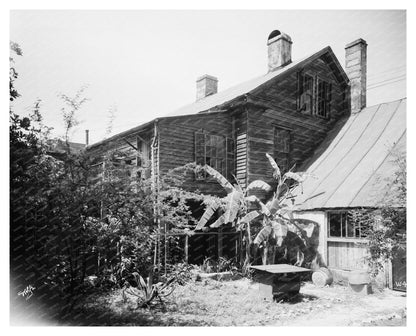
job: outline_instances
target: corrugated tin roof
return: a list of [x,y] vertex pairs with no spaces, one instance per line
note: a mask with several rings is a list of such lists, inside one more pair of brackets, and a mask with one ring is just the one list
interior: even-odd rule
[[339,131],[335,134],[329,134],[327,138],[320,146],[311,160],[312,164],[306,169],[307,173],[314,175],[314,179],[310,177],[304,182],[303,193],[296,200],[299,210],[328,208],[365,207],[376,207],[382,202],[386,192],[387,179],[392,176],[396,168],[393,162],[391,151],[393,147],[406,152],[406,98],[366,108],[358,113],[351,115]]
[[284,67],[255,78],[225,90],[209,96],[183,107],[166,115],[167,117],[189,115],[211,110],[223,104],[231,101],[258,88],[260,86],[281,75],[310,61],[320,57],[325,54],[329,54],[332,58],[333,62],[346,82],[349,81],[343,69],[337,60],[331,48],[328,46],[309,56],[293,62]]

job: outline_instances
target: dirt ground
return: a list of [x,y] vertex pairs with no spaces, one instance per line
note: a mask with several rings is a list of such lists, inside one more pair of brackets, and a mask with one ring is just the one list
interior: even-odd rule
[[179,286],[165,301],[164,305],[157,303],[149,309],[136,309],[136,304],[131,296],[124,301],[119,290],[115,291],[110,294],[90,297],[80,308],[80,313],[77,318],[67,321],[71,325],[77,324],[84,325],[143,325],[166,326],[406,326],[406,293],[385,290],[366,296],[354,293],[347,287],[335,285],[319,289],[310,283],[305,283],[301,288],[300,295],[291,302],[275,302],[262,300],[259,295],[258,284],[246,279],[231,281],[218,281],[210,279],[205,279],[198,282],[192,282],[184,286]]

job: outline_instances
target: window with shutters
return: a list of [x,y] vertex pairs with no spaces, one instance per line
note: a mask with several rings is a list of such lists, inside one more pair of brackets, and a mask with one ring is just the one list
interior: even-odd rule
[[290,147],[291,137],[290,130],[276,127],[274,129],[274,158],[282,172],[286,172],[290,169],[289,164],[290,166]]
[[[206,164],[217,170],[219,172],[229,180],[233,180],[235,157],[235,145],[233,139],[221,136],[197,132],[195,135],[195,163],[202,166]],[[197,173],[196,179],[203,180],[207,178],[207,174],[203,171]]]
[[332,84],[322,79],[317,76],[313,76],[299,71],[298,76],[298,87],[297,106],[297,110],[305,114],[314,115],[323,118],[330,118]]

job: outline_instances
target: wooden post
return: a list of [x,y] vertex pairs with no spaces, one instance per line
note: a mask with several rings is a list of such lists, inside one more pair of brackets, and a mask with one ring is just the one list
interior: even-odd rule
[[189,251],[188,253],[189,245],[189,240],[188,242],[189,236],[187,235],[185,235],[185,246],[184,250],[185,254],[185,260],[186,264],[188,264],[189,254],[188,255]]

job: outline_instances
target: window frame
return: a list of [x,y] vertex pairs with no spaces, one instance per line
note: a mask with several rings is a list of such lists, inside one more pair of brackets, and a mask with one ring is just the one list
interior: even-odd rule
[[[364,226],[363,228],[360,223],[354,223],[348,220],[349,216],[349,210],[335,210],[327,212],[327,236],[328,240],[338,240],[353,241],[358,240],[363,241],[367,238],[363,233]],[[341,225],[340,236],[331,235],[331,215],[341,215],[341,219],[340,223]],[[349,233],[352,225],[352,232],[355,233],[351,236]],[[345,217],[345,222],[342,221]],[[358,236],[357,233],[357,228],[358,230]]]
[[[296,109],[303,114],[317,117],[323,119],[330,119],[332,106],[332,80],[310,72],[306,72],[304,70],[298,71],[297,80],[297,86]],[[313,92],[310,94],[305,93],[306,81],[309,81],[310,87],[308,91]],[[306,97],[307,95],[311,95],[307,99],[310,99],[310,108],[307,110]],[[320,87],[321,83],[325,87],[323,95],[320,92]],[[323,106],[324,113],[320,113],[320,106]]]
[[[291,163],[292,137],[292,130],[278,125],[273,125],[273,157],[276,162],[281,170],[282,174],[288,171],[291,167],[290,168]],[[288,136],[287,139],[288,143],[286,147],[284,144],[282,148],[278,148],[278,143],[276,140],[277,136],[276,135],[278,131],[280,131],[287,132]],[[285,157],[283,159],[287,162],[286,167],[283,167],[281,163],[280,162],[278,162],[282,160],[277,156],[281,155]]]
[[[232,174],[235,174],[235,140],[229,137],[210,133],[203,131],[195,131],[194,152],[195,163],[202,166],[206,164],[220,172],[225,177],[229,180],[232,178]],[[195,180],[200,181],[210,181],[211,177],[204,171],[195,174]],[[223,150],[220,146],[213,146],[212,144],[214,137],[222,139],[222,143],[224,146]],[[212,156],[213,155],[207,156],[207,146],[212,155],[215,151],[216,155]],[[222,169],[218,169],[218,160],[222,161]],[[198,141],[198,137],[203,137],[202,145]],[[219,150],[223,151],[223,155],[218,155]],[[214,159],[216,163],[214,167],[211,164],[213,161]],[[209,164],[207,161],[208,156],[211,159]],[[201,151],[201,146],[204,149]]]
[[[315,97],[316,101],[315,104],[315,110],[314,115],[315,115],[320,118],[327,119],[329,119],[331,114],[332,88],[332,83],[329,81],[319,76],[316,76],[316,93]],[[323,97],[320,96],[320,84],[322,84],[325,89],[323,95]],[[324,114],[320,114],[320,105],[321,103],[324,108]]]
[[[297,110],[304,114],[310,115],[314,115],[314,101],[315,79],[312,74],[302,72],[298,72],[298,89],[297,106]],[[307,89],[306,81],[309,81],[311,86],[310,89],[310,94],[306,93],[305,87]],[[307,108],[306,98],[309,98],[310,107],[308,112]],[[309,95],[309,97],[304,97]]]

